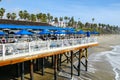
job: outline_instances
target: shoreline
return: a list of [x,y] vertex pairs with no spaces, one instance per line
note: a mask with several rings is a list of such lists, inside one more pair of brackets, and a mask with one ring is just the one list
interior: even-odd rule
[[[94,73],[93,74],[95,78],[96,76],[96,79],[93,78],[92,80],[97,80],[95,79],[100,80],[115,80],[115,71],[114,73],[113,68],[111,64],[106,60],[105,61],[105,57],[102,57],[102,59],[99,59],[102,61],[96,61],[92,60],[92,58],[99,54],[100,55],[103,53],[101,52],[112,51],[113,48],[110,46],[115,46],[120,45],[120,40],[119,42],[120,38],[120,35],[102,35],[104,36],[99,36],[98,39],[99,45],[97,47],[91,48],[90,47],[89,54],[90,52],[89,57],[90,60],[87,61],[89,61],[88,65],[92,65],[95,66],[91,69],[95,68],[97,70],[93,70],[96,72]],[[88,66],[88,69],[92,67]]]

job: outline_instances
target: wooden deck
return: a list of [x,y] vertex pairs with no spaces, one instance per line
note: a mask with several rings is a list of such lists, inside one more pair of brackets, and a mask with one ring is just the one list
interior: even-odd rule
[[[24,76],[25,74],[24,63],[25,65],[27,60],[29,62],[30,74],[30,80],[34,80],[34,68],[33,66],[37,65],[38,69],[40,66],[39,60],[35,65],[34,63],[35,59],[37,62],[37,60],[42,59],[42,75],[44,75],[45,74],[44,69],[44,59],[47,57],[52,57],[51,61],[54,71],[54,80],[56,80],[58,79],[57,76],[58,71],[60,70],[61,64],[67,61],[68,62],[72,65],[70,65],[71,71],[70,70],[71,76],[72,79],[73,75],[73,69],[74,69],[78,72],[78,76],[80,76],[80,72],[81,64],[85,67],[85,71],[87,71],[88,60],[88,53],[87,49],[91,47],[97,46],[98,44],[98,43],[95,38],[85,38],[81,39],[82,38],[78,39],[67,39],[63,40],[49,41],[39,41],[35,42],[19,43],[5,44],[1,44],[0,47],[2,50],[0,58],[0,66],[13,65],[11,64],[19,65],[16,68],[19,74],[20,74],[21,80],[25,80]],[[77,67],[73,64],[73,59],[76,58],[78,60]],[[84,61],[81,61],[81,59],[84,59]],[[63,56],[65,57],[64,59],[62,58]],[[19,49],[22,48],[22,50]],[[54,42],[54,46],[53,44]]]
[[54,55],[61,54],[62,54],[66,52],[78,50],[83,48],[87,48],[96,46],[99,44],[96,42],[94,43],[90,43],[81,45],[77,46],[79,45],[75,46],[69,47],[58,49],[54,49],[46,51],[41,52],[41,54],[36,54],[28,56],[19,57],[10,59],[2,60],[0,60],[0,66],[11,65],[9,64],[14,64],[26,61],[35,59],[40,58],[41,58]]

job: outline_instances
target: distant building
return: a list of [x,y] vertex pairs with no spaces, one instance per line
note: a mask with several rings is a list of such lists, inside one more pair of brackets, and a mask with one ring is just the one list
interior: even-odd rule
[[61,22],[55,23],[55,21],[52,21],[48,23],[51,24],[49,25],[60,27],[66,27],[68,26],[64,23],[66,22]]

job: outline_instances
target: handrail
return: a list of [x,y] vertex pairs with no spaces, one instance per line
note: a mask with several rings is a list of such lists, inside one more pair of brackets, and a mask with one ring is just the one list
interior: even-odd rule
[[31,55],[40,54],[41,52],[55,49],[62,49],[66,47],[74,46],[84,44],[90,43],[97,42],[97,38],[95,37],[86,37],[84,38],[76,38],[68,39],[56,40],[40,41],[25,42],[17,43],[12,43],[0,44],[0,60],[3,60],[12,58],[24,56]]

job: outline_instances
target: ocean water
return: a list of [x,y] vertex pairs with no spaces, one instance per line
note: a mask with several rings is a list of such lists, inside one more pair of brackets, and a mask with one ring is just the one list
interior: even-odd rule
[[[118,46],[112,46],[113,49],[111,51],[107,51],[95,54],[96,55],[91,55],[89,59],[90,61],[99,62],[104,61],[104,60],[108,62],[110,64],[115,75],[115,80],[120,80],[120,45],[116,45]],[[89,72],[95,73],[94,72],[96,71],[96,67],[95,69],[94,67],[91,63],[89,66]]]

